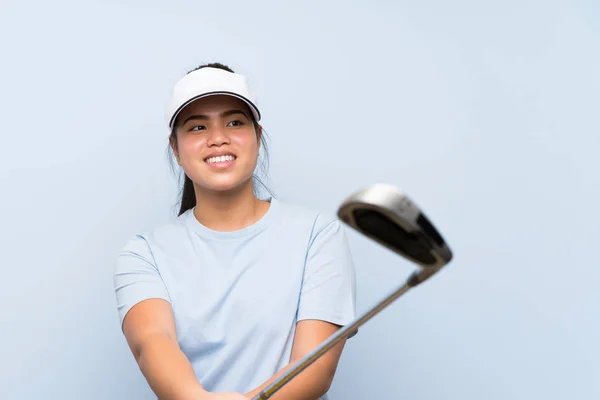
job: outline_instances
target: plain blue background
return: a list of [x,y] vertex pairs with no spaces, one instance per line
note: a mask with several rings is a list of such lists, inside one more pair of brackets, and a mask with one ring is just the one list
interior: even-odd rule
[[[119,330],[111,274],[117,252],[130,234],[162,223],[174,215],[177,196],[176,178],[167,163],[164,109],[172,84],[188,70],[203,62],[220,61],[249,76],[259,96],[271,151],[269,187],[281,198],[334,212],[347,194],[375,182],[395,183],[421,205],[452,246],[456,257],[446,270],[376,316],[346,347],[332,391],[332,399],[447,399],[451,400],[564,399],[600,399],[600,325],[598,321],[600,273],[598,258],[600,183],[600,7],[597,1],[364,1],[304,1],[287,4],[274,1],[8,1],[0,6],[2,144],[0,148],[2,272],[0,350],[0,395],[1,399],[126,400],[152,398]],[[413,266],[354,233],[350,237],[359,274],[358,308],[363,312],[409,276]]]

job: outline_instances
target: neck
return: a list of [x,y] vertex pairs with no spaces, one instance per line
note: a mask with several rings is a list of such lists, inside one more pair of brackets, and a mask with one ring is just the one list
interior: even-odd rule
[[230,191],[219,192],[203,190],[194,185],[197,206],[194,210],[194,216],[200,223],[210,229],[218,231],[233,231],[242,229],[256,222],[265,214],[269,207],[269,203],[259,199],[254,195],[252,183],[250,182]]

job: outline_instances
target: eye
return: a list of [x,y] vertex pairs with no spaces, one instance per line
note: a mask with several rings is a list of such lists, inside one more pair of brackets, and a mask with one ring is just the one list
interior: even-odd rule
[[201,125],[194,125],[189,128],[189,131],[203,130],[206,129],[205,126]]
[[244,125],[244,122],[240,120],[235,120],[230,122],[229,121],[228,126],[240,126]]

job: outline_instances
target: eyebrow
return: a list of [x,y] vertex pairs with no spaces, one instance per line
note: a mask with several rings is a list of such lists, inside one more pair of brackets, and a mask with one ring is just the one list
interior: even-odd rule
[[[220,117],[223,118],[236,114],[241,114],[245,116],[247,118],[249,118],[247,114],[241,110],[237,109],[233,109],[231,110],[225,111],[220,114]],[[195,114],[187,117],[182,123],[183,126],[186,123],[191,120],[208,120],[209,118],[208,116],[200,114]]]

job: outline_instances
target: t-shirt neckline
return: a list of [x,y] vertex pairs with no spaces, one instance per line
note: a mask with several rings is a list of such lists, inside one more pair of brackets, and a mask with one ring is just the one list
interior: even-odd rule
[[248,226],[234,231],[217,231],[209,228],[199,222],[194,215],[195,206],[186,211],[185,219],[189,228],[200,236],[206,239],[221,240],[229,240],[242,238],[256,233],[266,228],[275,217],[280,203],[273,197],[263,199],[271,204],[264,215],[259,220]]

